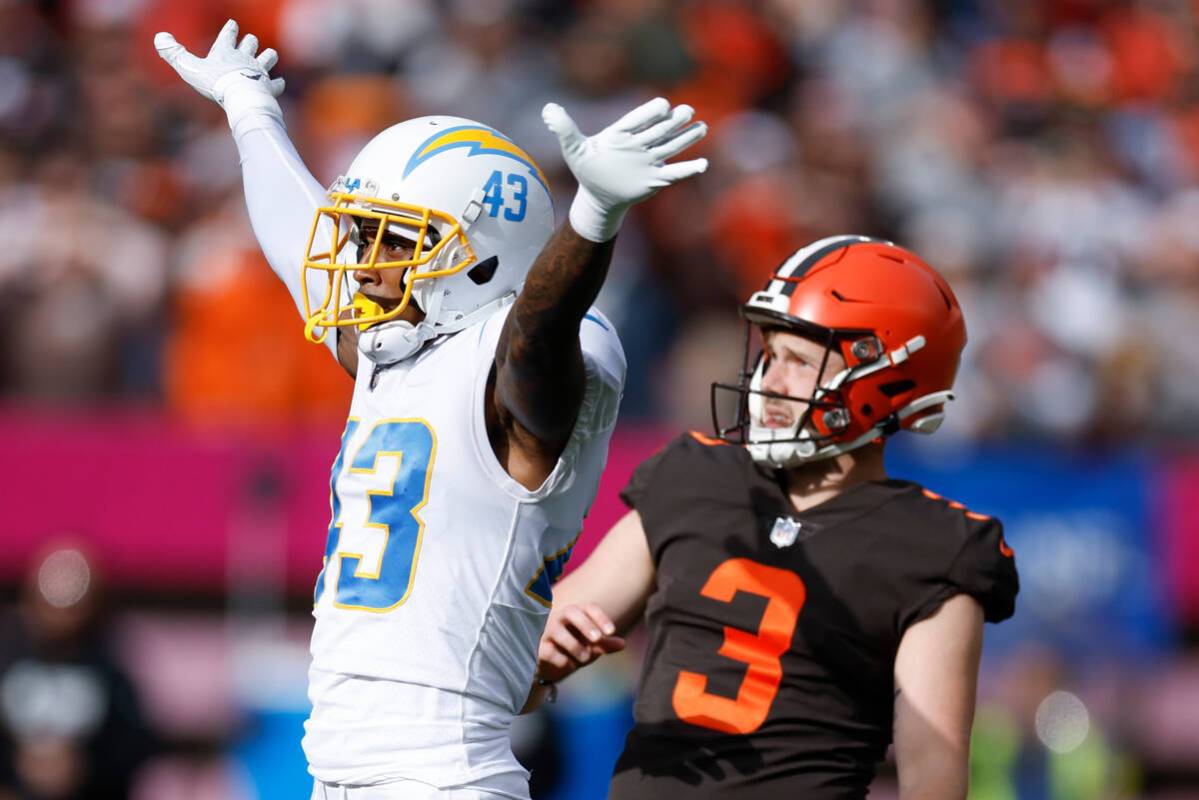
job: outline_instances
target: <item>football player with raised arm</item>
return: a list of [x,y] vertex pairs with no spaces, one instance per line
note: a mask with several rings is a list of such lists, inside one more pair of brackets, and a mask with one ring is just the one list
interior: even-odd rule
[[309,339],[325,343],[356,381],[350,414],[331,476],[332,516],[322,571],[316,583],[309,692],[313,705],[303,742],[317,798],[528,798],[527,774],[512,755],[506,731],[528,692],[550,599],[549,583],[558,574],[594,496],[622,391],[626,363],[612,325],[591,307],[603,280],[625,210],[663,187],[705,170],[705,160],[665,163],[705,134],[689,108],[654,99],[593,137],[584,137],[561,107],[550,104],[543,113],[580,185],[566,224],[556,230],[546,178],[526,152],[496,130],[471,120],[436,116],[403,121],[374,137],[327,192],[309,173],[286,135],[276,97],[284,86],[268,74],[277,57],[228,22],[205,58],[194,57],[165,32],[155,37],[157,51],[188,84],[223,106],[239,150],[251,223],[268,261],[293,294]]
[[[864,799],[877,764],[894,742],[902,800],[964,800],[967,790],[969,742],[984,621],[999,622],[1012,614],[1019,580],[999,522],[913,483],[889,478],[884,467],[885,438],[901,430],[931,433],[940,425],[967,335],[961,312],[948,283],[916,255],[891,243],[859,236],[837,236],[811,244],[790,256],[741,309],[747,323],[746,360],[739,385],[713,385],[714,418],[721,392],[731,393],[738,411],[732,424],[716,422],[716,438],[694,433],[678,437],[637,469],[621,497],[631,508],[585,562],[555,587],[555,605],[542,640],[533,706],[554,682],[624,644],[622,637],[644,614],[649,638],[630,735],[614,772],[610,798]],[[760,337],[762,354],[750,359],[752,337]]]

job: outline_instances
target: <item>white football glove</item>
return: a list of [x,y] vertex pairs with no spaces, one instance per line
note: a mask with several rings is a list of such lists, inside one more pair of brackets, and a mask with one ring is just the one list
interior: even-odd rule
[[155,35],[154,44],[159,55],[190,85],[202,95],[220,104],[227,114],[231,128],[254,111],[263,112],[281,120],[283,115],[276,99],[284,90],[284,80],[280,78],[270,79],[269,71],[278,60],[276,51],[269,48],[256,56],[259,40],[252,34],[248,34],[237,44],[238,26],[235,20],[228,20],[219,33],[205,58],[199,58],[180,45],[170,33],[160,32]]
[[615,236],[629,207],[654,195],[662,188],[705,171],[708,162],[704,158],[668,164],[664,163],[704,137],[708,127],[702,122],[688,125],[695,110],[686,104],[673,108],[667,99],[657,98],[635,109],[594,136],[584,137],[565,109],[554,103],[547,104],[542,111],[543,121],[558,137],[566,163],[580,185],[569,214],[571,225],[580,236],[595,242],[606,242]]

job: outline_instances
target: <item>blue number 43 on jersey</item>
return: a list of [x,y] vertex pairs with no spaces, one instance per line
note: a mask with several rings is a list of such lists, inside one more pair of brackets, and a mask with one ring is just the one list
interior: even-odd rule
[[[333,603],[338,608],[380,612],[390,611],[407,601],[413,584],[424,528],[418,513],[427,501],[436,451],[436,436],[427,422],[419,419],[382,420],[376,423],[346,465],[349,444],[359,430],[360,420],[351,418],[342,437],[341,449],[333,465],[330,484],[332,513],[323,568],[317,579],[314,601],[319,601],[330,585],[337,587]],[[342,543],[348,526],[355,526],[369,537],[376,530],[382,543],[382,553],[376,559],[352,550],[350,543]],[[347,499],[361,496],[365,499],[366,511],[356,519],[343,519]],[[382,488],[365,489],[369,483],[378,484],[382,476]]]

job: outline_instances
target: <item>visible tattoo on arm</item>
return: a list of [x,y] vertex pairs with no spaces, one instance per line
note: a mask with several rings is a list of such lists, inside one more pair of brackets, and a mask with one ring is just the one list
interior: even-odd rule
[[598,244],[579,236],[567,222],[556,231],[534,263],[501,332],[495,359],[496,370],[495,401],[497,413],[517,444],[552,462],[557,460],[573,428],[585,390],[585,373],[579,338],[579,326],[603,284],[611,258],[615,239]]

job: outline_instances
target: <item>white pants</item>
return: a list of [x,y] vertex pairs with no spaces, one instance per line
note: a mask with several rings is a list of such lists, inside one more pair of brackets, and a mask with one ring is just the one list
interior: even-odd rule
[[496,776],[497,785],[494,789],[477,787],[458,787],[443,789],[416,780],[406,780],[371,786],[356,786],[327,784],[315,779],[312,800],[529,800],[528,783],[522,778],[514,776]]

